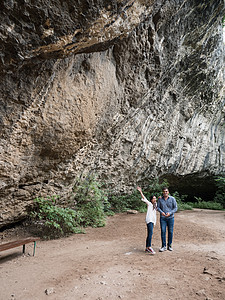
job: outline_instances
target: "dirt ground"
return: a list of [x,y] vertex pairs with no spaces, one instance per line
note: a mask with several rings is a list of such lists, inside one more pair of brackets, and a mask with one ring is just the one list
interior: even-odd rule
[[[153,247],[157,253],[153,256],[144,252],[146,235],[145,214],[118,214],[108,218],[106,227],[100,228],[88,228],[85,234],[79,234],[57,240],[37,242],[36,255],[32,257],[33,245],[26,245],[26,255],[21,255],[22,247],[12,249],[0,253],[0,300],[45,300],[104,299],[161,299],[165,300],[186,299],[225,299],[225,212],[218,211],[200,210],[195,210],[176,213],[174,233],[173,252],[168,251],[161,253],[157,250],[161,247],[160,237],[159,218],[158,218],[153,237]],[[24,233],[1,232],[1,243],[21,237]]]

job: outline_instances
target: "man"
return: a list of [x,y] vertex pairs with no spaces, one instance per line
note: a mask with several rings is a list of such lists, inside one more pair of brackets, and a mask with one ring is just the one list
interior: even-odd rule
[[[162,248],[158,251],[163,252],[167,250],[167,249],[171,251],[173,250],[172,247],[173,231],[174,225],[174,214],[177,210],[177,204],[175,198],[171,196],[169,196],[169,192],[168,188],[164,187],[162,191],[163,193],[163,197],[159,198],[157,204],[158,210],[160,213],[160,220],[161,234]],[[168,243],[166,248],[166,229],[168,226]]]

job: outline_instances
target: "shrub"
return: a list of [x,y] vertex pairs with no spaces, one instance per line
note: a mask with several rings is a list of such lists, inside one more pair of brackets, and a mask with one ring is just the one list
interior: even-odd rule
[[193,208],[193,206],[189,203],[179,203],[178,206],[178,211],[188,210],[192,210]]
[[89,226],[96,227],[100,227],[105,226],[105,216],[103,202],[95,200],[97,201],[91,201],[84,203],[80,204],[77,208],[82,219],[82,225],[85,227]]
[[223,210],[223,207],[221,203],[219,203],[211,201],[205,201],[201,200],[203,201],[199,202],[192,203],[193,208],[207,209],[216,210]]
[[165,179],[160,183],[158,178],[155,179],[151,181],[150,182],[145,191],[146,197],[149,199],[151,195],[153,195],[157,198],[162,195],[162,189],[165,187],[169,188],[169,184],[167,180]]
[[118,195],[111,195],[109,198],[109,202],[110,202],[112,207],[115,212],[122,212],[126,211],[130,209],[134,209],[139,211],[142,212],[146,211],[146,205],[140,198],[140,194],[138,191],[134,191],[132,194]]
[[[123,212],[132,209],[138,210],[140,212],[146,212],[147,208],[146,204],[142,201],[141,200],[141,196],[139,192],[135,189],[132,194],[116,195],[110,195],[109,197],[109,201],[111,204],[115,212]],[[159,179],[157,177],[157,179],[150,181],[149,185],[143,191],[143,192],[147,199],[149,199],[151,195],[155,195],[157,198],[161,195],[163,186],[167,186],[168,188],[168,183],[165,179],[162,183],[159,183]]]
[[185,200],[188,196],[189,195],[180,195],[176,190],[172,195],[176,200],[178,208],[178,211],[187,210],[192,210],[192,205],[190,203],[186,203],[184,202]]
[[52,196],[47,199],[43,198],[37,198],[34,200],[36,204],[34,209],[30,214],[33,219],[41,221],[43,231],[43,233],[51,237],[57,237],[65,235],[72,233],[79,233],[83,232],[82,228],[80,227],[81,217],[79,213],[69,208],[65,208],[61,207],[56,204],[56,197]]
[[42,229],[47,228],[47,231],[43,230],[44,234],[48,237],[52,238],[70,234],[71,233],[84,233],[83,227],[89,226],[96,227],[104,226],[106,215],[113,214],[111,211],[111,206],[107,198],[105,193],[101,188],[101,184],[96,181],[94,176],[90,176],[82,180],[80,178],[73,187],[73,195],[65,201],[64,199],[64,207],[56,202],[58,201],[56,196],[45,198],[35,198],[35,204],[36,204],[30,215],[34,219],[39,221],[38,223]]
[[78,179],[73,189],[74,194],[73,197],[76,204],[76,209],[79,213],[82,219],[82,224],[84,227],[89,226],[96,227],[100,227],[105,225],[106,214],[109,214],[110,210],[110,204],[107,197],[105,192],[101,189],[102,185],[101,183],[97,182],[95,176],[89,176],[82,180]]
[[[197,202],[199,204],[204,201],[203,200],[201,197],[198,197],[194,196],[194,198]],[[195,203],[196,203],[196,202],[195,201]]]
[[200,197],[196,197],[195,195],[194,199],[198,201],[193,203],[192,204],[193,208],[207,209],[218,210],[222,210],[223,208],[222,204],[214,201],[205,201]]
[[224,208],[225,206],[225,176],[219,176],[215,178],[215,182],[217,189],[214,199],[214,201],[220,203]]

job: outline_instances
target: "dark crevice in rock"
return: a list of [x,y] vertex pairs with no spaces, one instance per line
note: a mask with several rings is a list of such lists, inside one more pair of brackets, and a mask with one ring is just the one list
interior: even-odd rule
[[21,227],[19,226],[23,225],[25,219],[26,219],[24,216],[21,220],[17,221],[18,220],[12,221],[10,222],[12,223],[3,226],[1,227],[0,228],[0,232],[4,232],[5,230],[12,229],[18,226]]
[[99,43],[97,43],[89,47],[83,48],[76,52],[76,54],[89,53],[99,52],[108,50],[109,48],[113,46],[117,43],[123,39],[121,37],[117,37],[113,39],[105,42]]
[[28,186],[33,186],[41,184],[41,182],[31,182],[33,183],[19,184],[18,187],[19,189],[23,189]]
[[155,30],[157,30],[157,24],[159,21],[161,17],[160,12],[159,10],[153,17],[153,22],[155,26]]

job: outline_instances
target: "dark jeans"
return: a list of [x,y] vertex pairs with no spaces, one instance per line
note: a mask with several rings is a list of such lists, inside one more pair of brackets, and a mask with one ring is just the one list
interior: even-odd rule
[[147,233],[146,244],[146,248],[149,247],[151,247],[151,244],[153,232],[154,224],[151,222],[147,224]]
[[173,235],[174,221],[174,217],[170,218],[162,218],[161,216],[160,220],[161,234],[162,247],[166,246],[166,229],[168,226],[168,246],[171,246],[172,244]]

